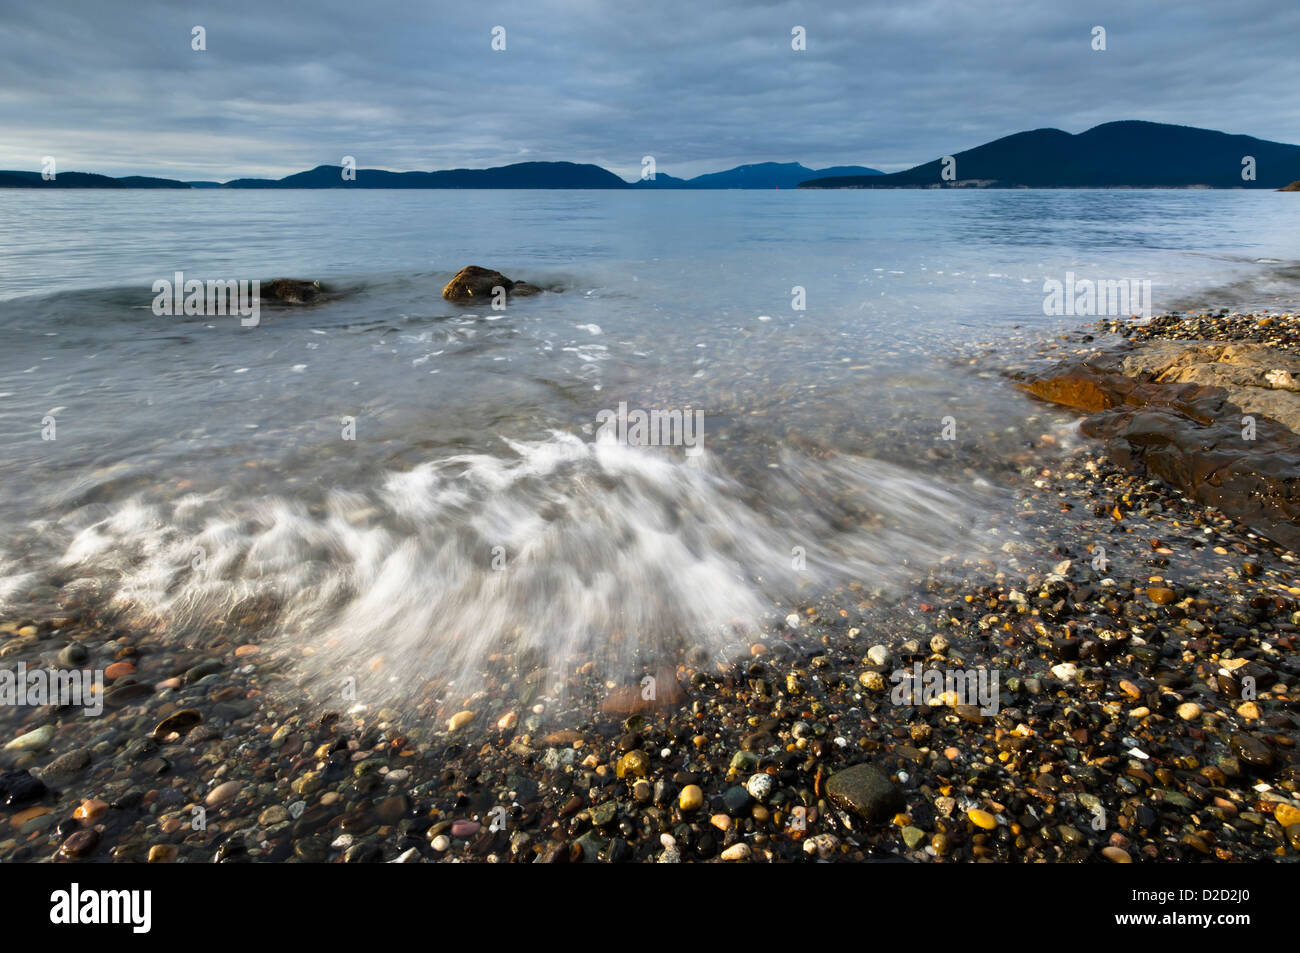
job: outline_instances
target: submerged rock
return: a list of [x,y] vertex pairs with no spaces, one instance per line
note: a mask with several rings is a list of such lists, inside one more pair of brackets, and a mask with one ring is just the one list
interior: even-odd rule
[[320,282],[302,279],[277,278],[260,283],[260,301],[298,305],[319,303],[329,294]]
[[497,271],[476,266],[463,267],[447,284],[442,291],[443,298],[451,301],[468,303],[491,302],[498,288],[503,289],[506,296],[526,296],[541,293],[542,288],[523,281],[513,281]]

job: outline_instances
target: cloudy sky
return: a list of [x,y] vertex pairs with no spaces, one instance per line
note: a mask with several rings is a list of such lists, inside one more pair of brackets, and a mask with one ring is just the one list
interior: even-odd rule
[[[589,161],[635,179],[643,155],[655,155],[658,171],[689,176],[754,161],[800,161],[807,165],[864,164],[892,172],[1023,129],[1053,126],[1075,133],[1113,119],[1165,120],[1300,144],[1300,4],[1293,0],[1191,0],[1102,2],[868,0],[656,0],[650,3],[579,0],[316,0],[310,3],[287,0],[61,0],[56,4],[9,3],[0,32],[0,168],[40,170],[42,156],[53,155],[59,171],[150,174],[189,179],[278,176],[354,155],[359,166],[399,170],[482,167],[529,160]],[[806,28],[806,51],[791,49],[793,27]],[[206,51],[191,49],[194,26],[206,28]],[[1106,28],[1106,51],[1091,49],[1094,26]],[[505,51],[492,50],[493,27],[505,27]]]

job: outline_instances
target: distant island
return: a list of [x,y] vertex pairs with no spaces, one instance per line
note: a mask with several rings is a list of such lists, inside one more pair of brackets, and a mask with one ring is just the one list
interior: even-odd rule
[[[874,177],[856,176],[823,177],[801,183],[800,188],[1228,188],[1280,189],[1300,177],[1300,146],[1184,126],[1138,121],[1104,123],[1076,136],[1058,129],[1041,129],[1014,134],[950,156],[950,164],[939,158],[908,170]],[[945,163],[952,169],[945,178]]]
[[214,188],[239,189],[331,189],[346,188],[383,189],[750,189],[797,188],[803,181],[831,177],[859,177],[884,175],[877,170],[861,166],[844,166],[815,170],[797,163],[761,163],[744,165],[725,171],[684,179],[661,173],[652,178],[628,182],[600,166],[567,162],[527,162],[486,169],[463,169],[427,172],[395,172],[371,169],[354,169],[354,178],[344,178],[342,166],[324,165],[278,179],[240,178],[223,183],[212,181],[185,181],[135,176],[119,178],[80,172],[59,173],[53,180],[44,180],[40,173],[0,171],[0,188],[142,188],[165,189]]
[[685,179],[664,173],[630,182],[597,165],[566,162],[526,162],[485,169],[395,172],[375,169],[353,169],[345,179],[343,166],[323,165],[278,179],[238,178],[222,183],[137,176],[115,177],[71,171],[46,181],[39,172],[0,171],[0,188],[190,189],[195,188],[252,189],[602,189],[606,190],[948,188],[1235,188],[1286,190],[1300,178],[1300,146],[1184,126],[1141,121],[1121,121],[1100,125],[1076,135],[1052,128],[1021,132],[899,172],[885,173],[864,166],[840,166],[816,170],[797,163],[760,162]]

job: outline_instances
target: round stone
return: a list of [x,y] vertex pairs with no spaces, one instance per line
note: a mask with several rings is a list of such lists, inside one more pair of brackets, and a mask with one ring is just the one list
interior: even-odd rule
[[68,837],[59,848],[59,854],[65,857],[74,858],[84,857],[93,851],[100,841],[100,833],[92,828],[77,831]]
[[634,750],[625,753],[619,759],[616,765],[616,776],[620,779],[646,776],[649,766],[649,757],[642,750]]
[[771,775],[764,773],[757,773],[750,777],[746,784],[746,790],[756,801],[763,802],[771,795],[773,788],[773,779]]
[[475,718],[475,712],[468,710],[462,710],[451,717],[448,721],[448,730],[454,732],[467,725]]
[[456,838],[465,839],[471,837],[479,831],[481,827],[480,823],[472,820],[462,819],[453,822],[451,829],[451,835]]
[[92,825],[101,819],[107,811],[109,806],[105,801],[91,798],[83,800],[73,813],[74,818],[87,826]]
[[1163,587],[1151,587],[1146,590],[1149,599],[1158,605],[1167,605],[1173,603],[1176,599],[1176,593],[1171,589]]
[[877,692],[884,691],[886,687],[884,676],[880,673],[873,671],[866,671],[861,674],[859,678],[860,683],[870,691]]
[[242,787],[241,782],[232,780],[221,784],[211,790],[205,799],[205,803],[211,807],[217,807],[225,804],[234,799]]
[[811,855],[816,855],[819,859],[826,860],[834,855],[839,845],[839,840],[834,834],[824,833],[813,836],[804,842],[804,853]]
[[5,744],[4,750],[15,751],[40,751],[48,747],[54,736],[55,730],[53,725],[47,724],[21,735]]
[[752,851],[748,844],[742,843],[736,843],[722,852],[721,857],[724,861],[747,861],[752,855]]
[[120,661],[109,665],[105,668],[104,673],[105,679],[112,681],[128,675],[134,674],[136,670],[135,666],[129,661]]
[[971,809],[968,813],[969,820],[977,826],[986,830],[993,830],[999,825],[994,815],[979,809]]
[[1300,823],[1300,808],[1284,803],[1278,803],[1274,809],[1274,817],[1278,824],[1284,828],[1289,828],[1294,825]]
[[699,810],[704,804],[704,795],[702,790],[698,785],[688,784],[681,790],[679,797],[679,807],[684,812],[693,812]]
[[269,827],[289,820],[289,813],[287,809],[279,805],[274,805],[267,808],[259,815],[258,822],[262,827]]
[[89,659],[89,653],[86,647],[79,642],[73,641],[63,648],[58,655],[58,661],[63,667],[74,668],[79,667]]
[[1200,706],[1192,702],[1186,702],[1177,706],[1176,713],[1182,720],[1190,722],[1199,719],[1202,713]]

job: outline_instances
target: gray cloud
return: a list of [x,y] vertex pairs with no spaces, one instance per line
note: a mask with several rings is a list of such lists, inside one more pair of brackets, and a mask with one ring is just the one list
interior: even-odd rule
[[[397,169],[483,167],[528,159],[594,162],[632,179],[648,153],[661,171],[684,176],[762,160],[903,168],[1022,129],[1053,126],[1075,132],[1113,119],[1150,119],[1300,143],[1300,59],[1294,52],[1300,9],[1292,0],[1047,4],[1030,0],[978,3],[755,2],[748,0],[635,4],[540,0],[428,5],[401,0],[318,0],[309,4],[232,0],[217,7],[142,0],[67,0],[7,10],[0,47],[0,167],[39,169],[42,155],[55,155],[59,169],[223,179],[243,175],[278,176],[353,155],[362,167]],[[1107,51],[1093,52],[1090,31],[1095,24],[1107,28]],[[190,50],[191,27],[206,27],[207,51]],[[491,50],[491,28],[506,27],[507,51]],[[807,51],[791,50],[791,28],[807,29]]]

